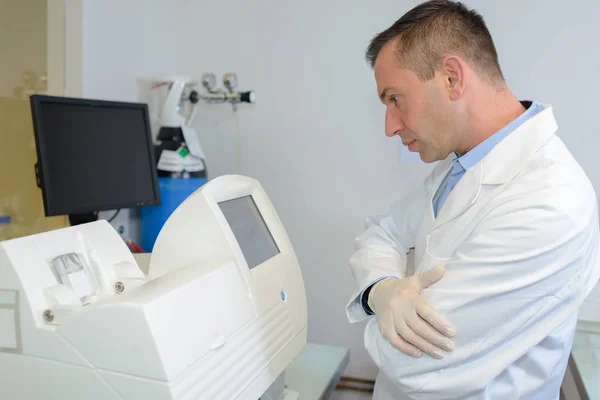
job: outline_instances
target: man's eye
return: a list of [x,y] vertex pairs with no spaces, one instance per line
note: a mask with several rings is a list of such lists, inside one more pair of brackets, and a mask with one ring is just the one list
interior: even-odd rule
[[398,96],[390,96],[389,98],[389,102],[395,104],[397,104],[398,100]]

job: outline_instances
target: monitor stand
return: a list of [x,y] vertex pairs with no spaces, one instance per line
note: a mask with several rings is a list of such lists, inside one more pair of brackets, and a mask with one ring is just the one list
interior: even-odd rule
[[73,226],[87,223],[97,221],[98,219],[98,212],[92,212],[88,213],[74,214],[69,214],[69,221],[71,226]]

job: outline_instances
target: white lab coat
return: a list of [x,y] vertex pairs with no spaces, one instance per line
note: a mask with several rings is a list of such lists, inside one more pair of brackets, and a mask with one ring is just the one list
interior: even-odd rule
[[[357,250],[349,262],[358,287],[347,307],[348,319],[354,323],[370,317],[365,330],[365,346],[379,370],[373,400],[431,399],[506,399],[548,400],[557,399],[570,351],[579,307],[600,277],[598,258],[599,235],[597,202],[593,187],[583,171],[556,134],[557,127],[551,106],[545,105],[543,111],[527,121],[498,144],[477,164],[466,172],[450,194],[435,219],[431,200],[450,167],[451,158],[438,164],[419,190],[392,205],[389,215],[367,220],[367,230],[356,239]],[[367,316],[360,303],[359,295],[370,283],[383,276],[406,277],[406,255],[412,247],[415,251],[415,272],[422,272],[442,262],[447,267],[442,280],[422,292],[423,296],[456,326],[455,351],[439,360],[426,356],[416,360],[394,349],[380,333],[375,317]]]

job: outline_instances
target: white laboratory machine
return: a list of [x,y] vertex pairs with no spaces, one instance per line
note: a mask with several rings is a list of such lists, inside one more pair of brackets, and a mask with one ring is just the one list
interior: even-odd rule
[[[307,315],[304,283],[298,261],[282,223],[261,185],[251,178],[229,175],[214,179],[188,197],[174,212],[161,230],[150,258],[148,272],[144,273],[119,235],[106,221],[98,221],[25,237],[0,242],[0,400],[62,400],[66,399],[109,400],[141,399],[148,400],[219,400],[296,399],[299,394],[283,389],[281,374],[306,343]],[[264,394],[278,382],[282,389],[279,394]]]

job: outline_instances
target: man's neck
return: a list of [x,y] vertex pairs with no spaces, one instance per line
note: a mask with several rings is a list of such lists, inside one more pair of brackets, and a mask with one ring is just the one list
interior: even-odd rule
[[459,151],[460,155],[464,154],[500,130],[521,115],[526,109],[508,88],[504,87],[500,90],[491,88],[487,91],[483,91],[479,97],[472,100],[472,107],[470,107],[469,123],[468,132],[465,138],[465,143]]

